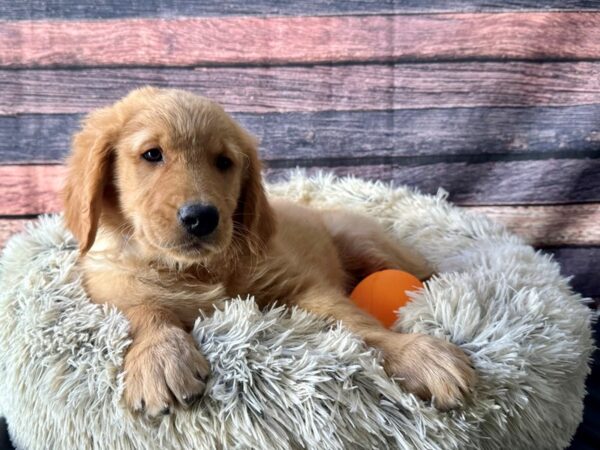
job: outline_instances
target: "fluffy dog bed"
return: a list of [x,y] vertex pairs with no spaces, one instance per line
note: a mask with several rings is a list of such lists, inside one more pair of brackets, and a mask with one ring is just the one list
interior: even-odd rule
[[6,416],[15,445],[30,449],[101,449],[334,448],[483,448],[537,449],[566,447],[581,418],[584,381],[593,344],[590,329],[592,314],[579,295],[574,294],[550,257],[540,254],[498,225],[449,205],[442,195],[425,197],[408,189],[322,175],[310,178],[297,174],[287,182],[269,187],[272,194],[286,196],[319,207],[342,207],[364,212],[380,219],[394,237],[409,241],[429,259],[439,273],[401,312],[398,329],[429,334],[456,342],[471,356],[480,378],[473,401],[460,410],[442,413],[404,391],[385,375],[375,354],[339,325],[325,322],[299,310],[273,309],[260,313],[252,299],[232,299],[218,312],[197,322],[193,334],[212,365],[212,377],[205,396],[193,409],[167,417],[158,428],[132,417],[119,402],[123,390],[122,361],[128,345],[128,322],[116,309],[91,304],[85,296],[76,267],[76,246],[58,217],[48,217],[8,243],[1,259],[0,336],[0,413]]

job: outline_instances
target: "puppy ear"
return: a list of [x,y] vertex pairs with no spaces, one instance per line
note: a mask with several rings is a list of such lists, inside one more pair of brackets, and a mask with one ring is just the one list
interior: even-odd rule
[[74,136],[71,155],[67,163],[67,178],[63,191],[64,215],[66,224],[78,241],[82,253],[87,252],[93,244],[95,239],[102,207],[103,193],[109,175],[111,155],[116,136],[116,119],[113,108],[106,108],[92,113],[85,119],[82,130]]
[[236,213],[237,221],[240,225],[250,251],[255,254],[259,254],[263,252],[268,241],[275,231],[275,219],[273,211],[267,199],[261,176],[261,167],[257,151],[257,144],[254,138],[243,131],[244,148],[246,155],[246,166]]

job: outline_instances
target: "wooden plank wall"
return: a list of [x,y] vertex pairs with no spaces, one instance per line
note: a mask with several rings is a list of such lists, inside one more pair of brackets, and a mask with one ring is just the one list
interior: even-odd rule
[[126,2],[115,0],[0,0],[0,242],[39,214],[60,210],[56,194],[62,183],[62,160],[68,151],[70,137],[86,111],[112,102],[133,88],[148,84],[189,89],[216,99],[262,141],[262,154],[271,178],[282,176],[291,168],[322,169],[411,185],[431,194],[442,186],[456,203],[488,215],[504,223],[538,247],[554,254],[581,294],[600,299],[600,1],[493,1],[347,0],[343,2],[266,0],[240,1],[155,0]]

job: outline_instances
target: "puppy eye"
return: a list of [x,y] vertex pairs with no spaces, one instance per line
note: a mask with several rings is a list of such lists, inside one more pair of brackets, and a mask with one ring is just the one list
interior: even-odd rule
[[233,164],[233,161],[229,158],[228,157],[223,155],[219,155],[217,158],[215,163],[217,168],[221,171],[225,171],[229,169]]
[[160,148],[154,148],[149,150],[142,154],[142,157],[146,160],[153,163],[161,162],[163,160],[163,156],[161,151]]

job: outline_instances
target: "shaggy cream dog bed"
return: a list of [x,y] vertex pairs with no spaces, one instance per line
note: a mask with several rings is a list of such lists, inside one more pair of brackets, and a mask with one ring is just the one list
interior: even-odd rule
[[113,449],[316,448],[523,449],[564,448],[581,420],[584,381],[593,344],[590,330],[591,312],[560,275],[558,265],[484,217],[468,214],[448,204],[443,195],[423,196],[406,189],[323,175],[308,179],[296,173],[289,182],[269,187],[272,194],[281,195],[320,207],[345,207],[379,218],[393,236],[409,242],[422,252],[440,272],[401,312],[398,329],[429,334],[456,342],[470,355],[480,376],[475,399],[461,410],[443,413],[404,392],[385,375],[376,354],[338,325],[326,323],[302,311],[275,309],[260,313],[252,299],[234,299],[213,315],[197,322],[193,334],[212,365],[212,376],[205,397],[191,410],[167,417],[158,428],[132,418],[119,402],[123,390],[122,361],[128,345],[128,323],[116,309],[90,304],[81,287],[73,239],[63,228],[59,217],[49,217],[8,243],[1,260],[0,335],[0,412],[6,416],[16,446],[31,449]]

